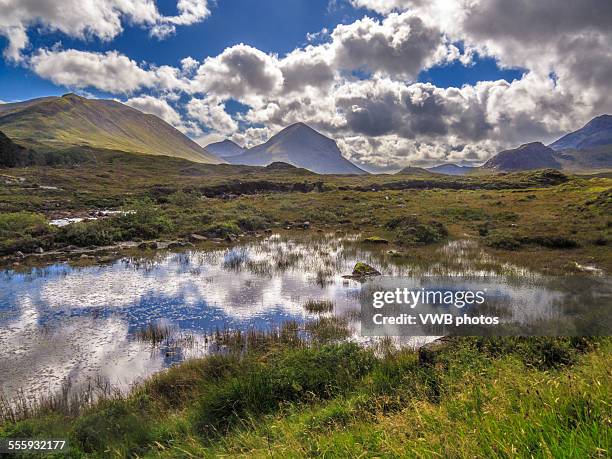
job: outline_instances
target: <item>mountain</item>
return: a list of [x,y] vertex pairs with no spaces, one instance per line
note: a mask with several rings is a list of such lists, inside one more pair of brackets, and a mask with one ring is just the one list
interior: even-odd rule
[[569,149],[584,150],[607,145],[612,146],[612,115],[602,115],[593,119],[580,129],[566,135],[548,146],[554,150],[559,151]]
[[398,175],[430,175],[433,173],[428,170],[423,168],[411,166],[407,166],[402,169],[395,174]]
[[9,137],[19,144],[37,149],[63,149],[74,146],[84,146],[135,153],[172,156],[202,163],[218,164],[224,162],[212,155],[179,131],[154,115],[146,114],[113,100],[86,99],[71,93],[60,97],[49,97],[22,102],[5,104],[0,105],[0,129]]
[[206,146],[205,150],[214,155],[220,158],[223,158],[235,156],[245,153],[247,150],[241,147],[232,141],[228,139],[220,142],[212,143]]
[[468,166],[461,166],[451,163],[446,163],[440,165],[429,168],[427,170],[434,173],[459,176],[468,174],[476,168]]
[[555,151],[545,146],[540,142],[525,144],[515,149],[506,150],[499,153],[487,161],[482,167],[486,169],[493,169],[503,171],[507,171],[537,169],[551,168],[556,169],[560,169],[561,165],[555,156]]
[[226,157],[227,161],[233,164],[238,164],[258,166],[266,166],[274,162],[283,162],[321,174],[365,174],[367,173],[343,157],[335,141],[319,133],[303,123],[296,123],[284,129],[272,137],[264,144],[249,149],[244,153],[236,156]]
[[9,138],[4,133],[0,132],[0,167],[12,167],[21,166],[26,160],[30,153],[27,149],[15,143]]
[[564,136],[548,146],[557,151],[556,157],[564,169],[573,170],[579,172],[599,170],[607,170],[612,169],[612,115],[602,115],[595,118],[580,129]]

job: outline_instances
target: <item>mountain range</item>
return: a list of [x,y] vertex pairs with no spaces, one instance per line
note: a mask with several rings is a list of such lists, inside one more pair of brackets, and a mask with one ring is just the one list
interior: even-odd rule
[[[500,171],[514,171],[546,168],[559,169],[577,172],[612,169],[612,115],[601,115],[591,120],[583,127],[562,137],[546,147],[542,142],[535,142],[522,145],[517,148],[502,151],[495,155],[484,164],[481,169]],[[458,166],[446,164],[427,169],[428,171],[446,174],[457,175]]]
[[[235,164],[257,166],[266,166],[275,162],[283,162],[321,174],[363,174],[367,173],[343,157],[335,141],[325,136],[303,123],[295,123],[282,130],[263,144],[256,146],[236,155],[232,154],[223,157],[230,163]],[[208,145],[207,150],[212,151],[219,150],[220,144]],[[223,145],[224,151],[236,151],[233,146]]]
[[455,175],[457,176],[466,175],[476,169],[476,167],[466,166],[461,166],[456,164],[450,163],[446,163],[425,169],[430,172],[448,175]]
[[[0,104],[0,131],[7,135],[0,137],[0,142],[7,164],[24,165],[23,157],[33,164],[57,163],[63,160],[55,153],[50,156],[47,152],[69,151],[75,156],[74,147],[88,147],[143,154],[171,156],[201,163],[215,164],[226,163],[239,165],[266,166],[275,163],[283,163],[323,174],[368,174],[343,156],[336,142],[303,123],[297,123],[286,127],[263,144],[247,149],[229,140],[213,143],[204,148],[158,117],[145,113],[113,100],[88,99],[74,94],[67,94],[60,97],[47,97],[21,102]],[[588,122],[585,126],[564,136],[547,146],[539,142],[530,143],[498,153],[479,168],[446,163],[427,169],[419,169],[419,173],[433,173],[455,175],[465,175],[475,170],[510,171],[546,168],[562,169],[576,172],[612,169],[612,115],[601,115]],[[406,174],[415,173],[415,168],[405,168],[399,173]]]
[[220,142],[218,142],[207,145],[205,149],[210,153],[220,158],[225,158],[237,156],[246,152],[247,151],[245,148],[241,147],[234,142],[228,139]]
[[116,101],[84,98],[74,94],[67,94],[60,97],[48,97],[15,103],[0,104],[0,131],[19,144],[36,150],[53,149],[62,149],[75,146],[84,146],[135,153],[172,156],[196,162],[215,164],[223,162],[173,127],[156,116],[147,114]]

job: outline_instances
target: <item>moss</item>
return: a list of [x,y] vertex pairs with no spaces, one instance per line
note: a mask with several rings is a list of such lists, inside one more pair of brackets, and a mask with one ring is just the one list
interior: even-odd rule
[[388,240],[378,236],[370,236],[372,237],[368,237],[363,240],[364,243],[377,244],[388,244],[389,242]]
[[352,272],[353,276],[367,276],[380,275],[381,273],[371,266],[365,263],[361,262],[357,262],[354,267]]

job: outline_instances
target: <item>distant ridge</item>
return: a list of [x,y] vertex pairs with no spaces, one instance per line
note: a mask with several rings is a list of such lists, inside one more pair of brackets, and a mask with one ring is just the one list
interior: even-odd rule
[[529,143],[514,149],[502,151],[485,163],[482,168],[504,171],[523,170],[546,168],[558,169],[579,172],[606,171],[612,169],[612,115],[601,115],[593,119],[580,129],[565,135],[547,147],[539,142]]
[[584,127],[566,135],[548,146],[554,150],[559,151],[567,149],[574,149],[581,150],[608,145],[612,145],[612,115],[601,115],[588,122]]
[[239,155],[245,153],[246,149],[240,146],[234,142],[228,139],[227,139],[220,142],[212,143],[206,146],[205,150],[214,155],[220,158],[225,158]]
[[110,100],[89,99],[73,94],[67,94],[60,97],[47,97],[23,102],[0,105],[0,128],[8,137],[25,146],[40,149],[62,149],[75,146],[83,146],[143,154],[172,156],[202,163],[218,164],[224,162],[209,153],[178,130],[156,116],[147,114],[116,101]]
[[491,169],[503,171],[511,171],[552,168],[553,169],[560,169],[561,165],[555,157],[555,151],[545,146],[540,142],[525,144],[515,149],[506,150],[499,153],[487,161],[482,167],[485,169]]
[[397,172],[397,175],[432,175],[432,172],[424,168],[409,166],[407,166]]
[[477,168],[469,166],[461,166],[456,164],[450,163],[446,163],[432,167],[426,169],[429,171],[435,173],[443,174],[448,175],[454,175],[459,176],[468,174]]
[[272,137],[264,144],[254,147],[239,155],[225,158],[231,163],[258,166],[266,166],[275,162],[283,162],[321,174],[367,174],[367,173],[343,157],[335,141],[325,136],[303,123],[297,123],[287,127]]

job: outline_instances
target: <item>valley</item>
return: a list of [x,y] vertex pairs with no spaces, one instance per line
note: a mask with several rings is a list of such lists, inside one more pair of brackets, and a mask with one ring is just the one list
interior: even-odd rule
[[[100,130],[71,135],[44,127],[45,135],[66,140],[63,144],[0,136],[0,348],[0,438],[51,436],[70,439],[72,457],[156,457],[409,455],[461,457],[528,454],[544,434],[547,447],[561,452],[569,441],[578,457],[608,448],[610,339],[604,336],[497,337],[371,336],[362,327],[368,275],[425,287],[431,283],[451,289],[479,288],[521,322],[556,325],[557,314],[587,308],[580,322],[601,335],[609,328],[608,300],[612,294],[612,178],[607,145],[558,152],[538,142],[502,152],[480,168],[447,164],[432,168],[408,167],[391,174],[367,174],[342,156],[335,142],[303,124],[292,125],[262,145],[248,150],[226,140],[207,149],[187,143],[177,130],[161,150],[157,139],[143,143],[131,135],[115,137],[104,121]],[[18,126],[0,112],[0,129]],[[576,426],[557,422],[578,415]],[[89,104],[69,97],[59,103]],[[190,148],[173,150],[177,142]],[[546,388],[532,391],[545,380]]]
[[[14,168],[4,170],[0,184],[0,211],[3,222],[0,249],[5,265],[53,257],[46,252],[64,251],[63,257],[78,249],[106,246],[128,241],[188,241],[192,234],[203,235],[202,244],[230,244],[235,240],[263,235],[266,231],[291,232],[344,231],[384,237],[401,250],[420,251],[428,243],[443,239],[470,237],[495,250],[505,251],[508,257],[520,257],[551,270],[571,269],[574,262],[610,269],[610,188],[612,180],[605,176],[572,176],[553,171],[520,172],[504,175],[454,177],[434,174],[346,176],[318,175],[302,169],[221,165],[200,165],[178,159],[125,154],[119,152],[89,151],[97,160],[70,166]],[[110,210],[124,213],[58,228],[49,226],[49,220],[87,216],[91,213]],[[426,228],[422,242],[400,234],[402,228],[388,225],[394,219],[413,219],[412,227]],[[426,235],[432,224],[442,224],[449,236]],[[27,256],[25,260],[14,258],[17,251]]]

